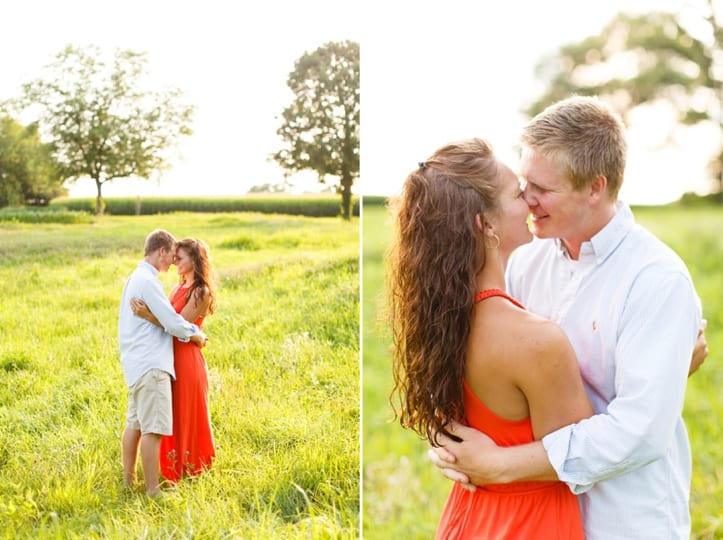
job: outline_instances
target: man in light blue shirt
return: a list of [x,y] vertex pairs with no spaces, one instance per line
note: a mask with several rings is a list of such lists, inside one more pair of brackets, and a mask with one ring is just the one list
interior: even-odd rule
[[550,106],[527,125],[522,136],[523,152],[520,166],[525,198],[530,210],[531,229],[536,239],[514,252],[507,268],[508,291],[531,311],[557,322],[565,331],[576,352],[587,391],[596,415],[548,434],[540,441],[512,448],[497,448],[479,432],[460,425],[452,432],[463,440],[459,443],[444,437],[444,449],[430,450],[430,458],[452,479],[478,485],[530,480],[562,480],[578,495],[587,540],[640,539],[688,539],[690,534],[689,499],[691,472],[690,448],[682,415],[686,383],[698,331],[702,324],[700,302],[684,263],[674,252],[635,222],[629,207],[616,200],[623,178],[627,150],[622,122],[597,99],[574,97]]
[[[139,446],[147,494],[154,497],[160,492],[159,481],[159,454],[161,435],[172,435],[172,413],[171,378],[175,378],[172,336],[204,346],[207,340],[205,334],[194,324],[187,321],[173,309],[158,278],[158,272],[165,272],[174,261],[176,240],[166,231],[158,229],[148,235],[145,242],[144,256],[126,282],[121,299],[119,314],[119,333],[120,357],[126,383],[129,387],[128,408],[126,426],[122,438],[122,456],[124,471],[124,482],[128,487],[134,484]],[[134,314],[131,307],[131,298],[142,299],[160,322],[162,328]]]

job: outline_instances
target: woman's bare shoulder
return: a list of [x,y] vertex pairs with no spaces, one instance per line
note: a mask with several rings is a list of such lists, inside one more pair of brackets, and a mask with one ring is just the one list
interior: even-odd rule
[[206,285],[201,285],[194,290],[193,294],[194,300],[194,304],[198,307],[205,309],[209,306],[211,301],[210,288]]
[[200,298],[204,297],[208,295],[210,291],[210,289],[207,285],[203,284],[196,287],[194,291],[194,295],[198,298]]
[[546,373],[551,374],[561,369],[567,369],[572,366],[577,366],[575,354],[570,342],[562,328],[557,324],[549,320],[526,311],[524,317],[520,317],[519,323],[515,329],[513,337],[518,348],[518,358],[521,365],[542,374]]
[[515,357],[535,353],[553,346],[566,343],[567,339],[563,331],[554,323],[549,320],[506,302],[497,304],[493,311],[487,311],[475,318],[474,329],[486,345],[498,350],[506,356],[511,354]]

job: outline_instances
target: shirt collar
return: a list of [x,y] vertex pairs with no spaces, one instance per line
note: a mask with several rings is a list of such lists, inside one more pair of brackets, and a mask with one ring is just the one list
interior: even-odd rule
[[159,275],[159,271],[152,265],[146,261],[145,260],[141,260],[138,264],[139,267],[143,267],[150,270],[153,274],[154,276],[158,276]]
[[[595,263],[600,264],[615,250],[635,224],[635,220],[629,205],[619,200],[616,204],[616,212],[612,219],[596,234],[589,241],[581,243],[580,258],[583,258],[587,254],[595,259]],[[561,255],[567,256],[567,250],[561,239],[556,238],[555,243]]]

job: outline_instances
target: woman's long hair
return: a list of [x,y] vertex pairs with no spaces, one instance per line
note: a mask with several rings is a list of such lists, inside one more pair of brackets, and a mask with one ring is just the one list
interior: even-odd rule
[[210,296],[210,301],[207,314],[213,314],[217,306],[215,288],[212,275],[213,269],[209,249],[207,245],[203,240],[191,238],[185,238],[176,243],[176,249],[182,249],[188,253],[193,263],[193,283],[189,289],[186,299],[186,303],[193,296],[200,301],[204,300],[207,291]]
[[387,298],[394,345],[393,373],[394,385],[390,398],[392,406],[402,426],[413,430],[436,445],[436,433],[445,433],[449,421],[459,421],[465,418],[462,389],[470,324],[474,303],[476,276],[484,264],[484,236],[476,225],[476,215],[496,210],[496,195],[498,188],[498,163],[489,144],[479,138],[444,145],[407,177],[400,196],[389,203],[395,219],[395,234],[387,253]]

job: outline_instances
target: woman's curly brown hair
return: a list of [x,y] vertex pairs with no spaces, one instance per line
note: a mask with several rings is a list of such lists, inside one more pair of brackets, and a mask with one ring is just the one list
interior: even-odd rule
[[[207,244],[203,240],[191,238],[185,238],[177,242],[176,249],[182,249],[187,252],[193,263],[193,283],[189,290],[186,299],[186,303],[192,295],[200,301],[204,299],[207,292],[210,296],[210,300],[207,314],[213,314],[216,309],[217,305],[215,288],[213,280],[213,269],[210,255],[210,251]],[[183,282],[183,276],[179,279]]]
[[475,279],[484,264],[484,237],[475,222],[475,215],[497,210],[498,163],[489,144],[477,138],[444,145],[407,177],[400,196],[388,203],[395,219],[395,235],[387,253],[387,299],[394,346],[393,372],[394,384],[390,400],[402,426],[413,430],[436,445],[436,433],[445,433],[449,421],[461,421],[464,417],[462,386],[474,296],[476,292]]

